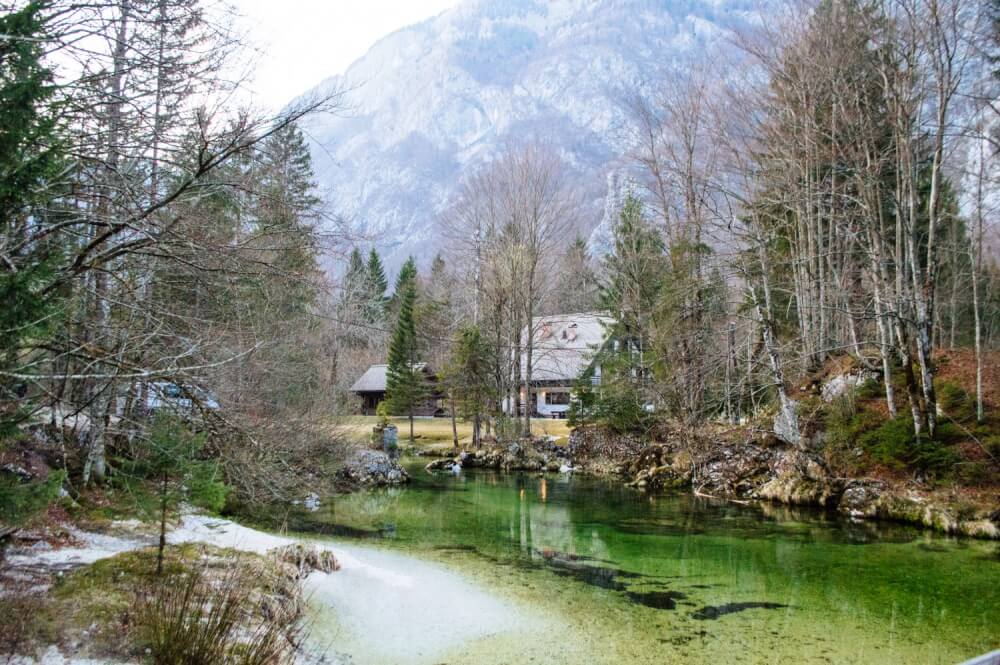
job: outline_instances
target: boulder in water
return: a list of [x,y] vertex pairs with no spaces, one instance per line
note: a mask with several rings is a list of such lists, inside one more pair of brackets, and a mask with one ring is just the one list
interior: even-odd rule
[[406,471],[399,463],[384,452],[369,450],[360,450],[352,456],[338,473],[338,479],[356,485],[367,487],[400,485],[409,481],[409,477]]

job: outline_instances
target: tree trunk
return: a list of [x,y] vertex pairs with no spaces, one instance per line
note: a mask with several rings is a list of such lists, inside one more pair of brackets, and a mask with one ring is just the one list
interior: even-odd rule
[[166,544],[166,525],[168,506],[168,476],[165,471],[162,476],[161,487],[161,514],[159,540],[158,546],[156,575],[161,576],[163,572],[163,563]]
[[524,379],[525,401],[525,411],[522,432],[525,437],[531,437],[531,417],[534,405],[531,389],[533,351],[534,341],[533,316],[532,296],[529,291],[526,311],[527,325],[527,337],[525,349],[525,368]]
[[982,269],[984,188],[985,168],[984,141],[980,138],[979,145],[979,158],[977,178],[976,231],[975,241],[973,247],[974,255],[972,259],[972,286],[974,322],[974,339],[976,363],[976,407],[977,423],[982,423],[985,419],[983,391],[982,332],[979,292],[979,276]]
[[459,442],[457,429],[456,412],[455,400],[453,392],[449,392],[451,422],[453,438],[453,446],[457,449],[459,446]]
[[765,347],[769,357],[773,382],[778,395],[780,412],[775,421],[775,434],[788,443],[799,448],[803,446],[797,418],[797,403],[788,395],[785,385],[782,365],[771,317],[771,308],[772,300],[769,279],[770,273],[766,247],[763,242],[758,242],[757,250],[761,268],[761,282],[764,298],[762,303],[755,290],[752,286],[750,291],[761,327]]

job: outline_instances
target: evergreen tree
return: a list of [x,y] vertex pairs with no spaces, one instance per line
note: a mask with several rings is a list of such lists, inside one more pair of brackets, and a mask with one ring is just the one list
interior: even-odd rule
[[426,388],[422,372],[418,367],[418,348],[414,315],[414,306],[416,298],[416,284],[411,281],[405,283],[400,298],[399,312],[389,348],[387,374],[387,408],[393,415],[408,415],[410,426],[410,441],[414,441],[413,426],[414,410],[426,395]]
[[401,267],[394,284],[393,293],[389,300],[388,306],[390,314],[394,319],[398,318],[402,295],[404,294],[407,286],[411,284],[416,286],[418,273],[415,260],[413,256],[409,256]]
[[578,235],[567,248],[560,262],[557,288],[554,293],[555,298],[553,306],[556,313],[588,312],[597,309],[600,304],[599,284],[592,260],[588,252],[586,240]]
[[[41,295],[42,288],[53,281],[60,252],[59,244],[51,240],[31,242],[31,218],[51,213],[46,209],[55,196],[55,180],[63,164],[63,153],[57,121],[57,106],[52,103],[54,92],[51,71],[41,63],[45,48],[46,28],[40,13],[44,3],[31,1],[24,8],[0,17],[0,108],[0,244],[4,259],[0,265],[0,368],[10,369],[16,366],[24,342],[44,334],[58,323],[51,315],[58,310],[57,294]],[[0,411],[0,435],[17,420],[16,405],[22,402],[25,385],[18,380],[0,379],[0,403],[11,407]]]
[[381,323],[384,319],[386,298],[385,293],[388,287],[388,282],[381,259],[376,250],[372,248],[369,253],[366,270],[365,311],[365,319],[370,323]]
[[624,202],[618,224],[615,229],[613,251],[605,260],[606,283],[600,288],[601,304],[617,319],[613,336],[628,348],[637,370],[630,373],[639,378],[645,370],[643,354],[648,347],[653,321],[653,316],[666,265],[664,244],[659,234],[646,217],[642,202],[631,192]]
[[[345,292],[346,297],[355,297],[354,291],[362,286],[365,280],[366,268],[364,260],[358,247],[354,247],[350,256],[348,268],[345,275]],[[354,288],[347,289],[348,285]]]
[[422,358],[436,368],[443,367],[446,358],[452,350],[449,348],[451,333],[455,327],[456,313],[453,309],[452,294],[454,287],[453,280],[447,271],[445,261],[438,254],[433,261],[428,278],[418,282],[418,295],[415,316],[417,327],[421,332],[419,342]]
[[221,472],[216,461],[202,459],[202,452],[205,446],[206,434],[194,434],[178,416],[162,412],[157,414],[150,431],[148,444],[140,451],[137,457],[124,463],[123,473],[126,481],[136,481],[136,486],[129,489],[138,493],[143,490],[145,481],[155,483],[160,528],[157,555],[157,575],[162,575],[166,540],[167,521],[170,513],[176,511],[184,500],[214,511],[222,510],[228,490],[221,480]]
[[409,256],[402,266],[398,274],[394,287],[394,297],[398,296],[398,294],[402,294],[408,284],[415,284],[417,276],[417,269],[415,260],[413,256]]
[[448,387],[455,396],[460,417],[473,422],[473,444],[478,447],[481,443],[481,423],[491,396],[491,367],[490,350],[479,329],[474,326],[467,326],[460,331],[453,353],[451,363],[446,374]]
[[310,343],[321,323],[314,315],[318,300],[319,269],[317,259],[319,247],[314,221],[319,201],[313,193],[313,174],[309,152],[301,131],[293,124],[267,138],[261,145],[250,175],[259,189],[250,212],[253,220],[246,245],[262,265],[269,266],[264,274],[250,275],[243,283],[246,295],[242,299],[242,306],[250,305],[256,328],[275,341],[255,354],[254,363],[246,363],[247,376],[258,388],[262,403],[272,408],[276,405],[304,408],[322,389],[322,377],[320,365],[310,360]]
[[590,377],[584,377],[577,387],[578,401],[570,414],[576,423],[591,419],[601,422],[619,431],[642,429],[650,419],[644,406],[652,400],[649,388],[651,368],[647,357],[654,329],[656,306],[667,265],[663,242],[659,234],[646,217],[642,202],[630,192],[624,202],[614,234],[613,252],[604,259],[606,280],[600,289],[601,304],[615,319],[608,332],[609,342],[598,353],[597,362],[602,369],[600,391],[591,391]]

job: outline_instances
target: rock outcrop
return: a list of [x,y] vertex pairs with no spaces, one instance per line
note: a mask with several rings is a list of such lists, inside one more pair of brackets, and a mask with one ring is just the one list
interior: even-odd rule
[[465,450],[452,457],[439,458],[425,466],[426,470],[433,471],[479,468],[503,471],[557,472],[573,470],[572,464],[568,449],[543,439],[519,439],[519,440],[491,445],[475,450]]
[[332,573],[340,569],[340,565],[332,551],[300,543],[294,543],[271,551],[271,555],[279,562],[292,565],[298,570],[299,578],[303,578],[312,572]]
[[394,459],[382,452],[370,450],[360,450],[348,459],[343,468],[338,471],[337,480],[350,485],[365,487],[392,486],[405,484],[409,481],[409,477],[405,469]]
[[775,501],[792,505],[814,505],[824,507],[836,505],[843,491],[843,481],[833,478],[822,459],[796,449],[777,454],[769,470],[769,480],[753,492],[756,498]]
[[774,439],[744,442],[701,441],[691,434],[658,434],[665,442],[643,444],[634,436],[619,436],[607,431],[586,428],[573,432],[569,456],[586,471],[602,474],[612,473],[623,476],[628,485],[644,491],[690,488],[693,492],[719,497],[762,500],[792,506],[815,506],[834,510],[853,521],[886,520],[914,524],[953,534],[1000,540],[1000,511],[970,508],[957,501],[935,498],[905,486],[894,486],[878,479],[852,479],[836,477],[820,454],[795,448]]

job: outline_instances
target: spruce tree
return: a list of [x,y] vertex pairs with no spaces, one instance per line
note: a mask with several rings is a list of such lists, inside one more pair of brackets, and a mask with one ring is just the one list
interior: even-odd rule
[[[647,218],[641,201],[630,193],[624,202],[618,223],[614,230],[613,252],[605,258],[604,268],[606,280],[601,289],[602,306],[616,319],[609,331],[611,343],[598,354],[602,372],[602,384],[589,416],[619,431],[643,428],[649,419],[644,407],[650,397],[647,389],[650,376],[650,368],[646,358],[654,325],[657,302],[667,264],[664,245],[660,235]],[[584,416],[576,411],[574,417]]]
[[387,409],[394,415],[408,415],[410,426],[410,442],[414,440],[413,424],[414,410],[426,394],[422,371],[417,366],[417,341],[414,317],[414,306],[416,298],[416,287],[414,282],[407,282],[400,297],[399,313],[389,348],[387,375]]
[[354,247],[350,256],[348,266],[343,278],[340,301],[342,310],[352,311],[359,307],[364,302],[366,291],[367,277],[365,261],[359,249]]
[[411,284],[415,287],[417,286],[417,269],[414,257],[410,256],[401,267],[394,284],[393,293],[388,302],[389,313],[392,319],[398,319],[401,303],[401,299],[406,290],[407,286]]
[[453,351],[452,360],[446,376],[449,389],[456,398],[459,413],[464,418],[473,422],[473,443],[478,448],[481,443],[481,423],[491,396],[490,385],[490,350],[477,326],[466,326],[461,330]]
[[457,314],[453,306],[452,297],[454,289],[454,281],[448,273],[445,261],[438,254],[432,262],[429,277],[418,284],[418,295],[415,316],[417,327],[421,331],[420,340],[421,357],[436,369],[443,366],[446,358],[450,354],[451,334],[455,327]]
[[415,284],[417,276],[417,269],[415,260],[413,256],[409,256],[398,273],[394,288],[394,298],[396,298],[405,291],[406,286],[411,283]]
[[348,269],[346,274],[347,276],[345,281],[352,284],[358,285],[364,280],[366,268],[365,263],[359,248],[354,247],[350,256]]
[[[59,309],[56,294],[41,295],[42,289],[55,278],[61,246],[50,238],[40,242],[30,242],[32,220],[48,214],[51,201],[56,197],[55,183],[64,161],[56,116],[57,108],[52,102],[55,88],[51,81],[52,73],[42,62],[45,49],[46,27],[40,15],[43,3],[31,2],[21,9],[0,17],[0,126],[0,237],[7,240],[0,268],[0,368],[9,370],[17,366],[24,341],[42,336],[59,324],[52,315]],[[19,381],[5,379],[0,382],[0,402],[13,407],[23,403],[24,384]],[[0,435],[18,420],[17,409],[5,409],[0,412]]]
[[556,313],[586,312],[595,310],[599,305],[599,291],[597,275],[588,252],[586,240],[581,236],[577,235],[573,242],[567,248],[560,262],[557,287],[555,291],[556,300],[554,304]]
[[366,271],[365,306],[365,319],[371,323],[379,323],[383,321],[385,310],[385,293],[388,287],[388,282],[381,259],[376,250],[372,248],[369,253]]

